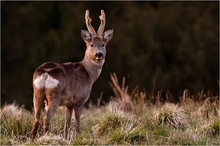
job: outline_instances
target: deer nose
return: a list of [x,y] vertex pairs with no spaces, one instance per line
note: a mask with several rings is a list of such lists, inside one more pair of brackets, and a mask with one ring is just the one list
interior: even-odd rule
[[103,57],[103,53],[99,52],[95,54],[95,56],[97,59],[101,59]]

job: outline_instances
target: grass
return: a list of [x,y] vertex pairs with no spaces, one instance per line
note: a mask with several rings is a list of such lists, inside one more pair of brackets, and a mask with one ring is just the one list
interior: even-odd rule
[[[215,109],[211,104],[205,105],[202,103],[193,103],[181,105],[169,103],[161,104],[161,106],[157,107],[153,105],[149,107],[145,107],[145,113],[140,116],[132,111],[128,112],[109,104],[103,107],[98,108],[96,107],[91,107],[88,109],[84,109],[81,119],[81,125],[82,133],[78,136],[74,133],[73,124],[70,134],[70,139],[66,141],[63,137],[63,127],[64,125],[63,108],[59,108],[51,122],[51,129],[49,133],[43,136],[42,133],[42,124],[40,127],[37,137],[35,141],[31,141],[30,135],[33,119],[33,114],[20,107],[15,106],[17,105],[5,105],[1,110],[1,145],[28,145],[32,144],[39,145],[51,144],[60,145],[83,145],[90,144],[88,145],[99,144],[105,145],[114,144],[126,145],[128,144],[137,145],[154,144],[152,145],[167,144],[169,145],[174,144],[188,144],[215,145],[219,144],[219,109]],[[7,106],[15,107],[16,111],[12,113],[5,110]],[[204,111],[208,112],[208,117],[207,115]]]
[[[60,106],[57,112],[51,121],[51,129],[46,135],[42,135],[42,118],[41,121],[36,140],[32,141],[30,132],[32,127],[33,119],[33,113],[24,109],[23,107],[20,107],[15,104],[7,105],[3,106],[0,111],[1,119],[1,139],[0,144],[3,145],[219,145],[220,122],[219,118],[220,114],[219,107],[219,101],[217,96],[211,96],[202,92],[197,95],[192,95],[186,94],[186,90],[180,98],[180,102],[176,103],[167,102],[163,103],[159,101],[160,95],[159,91],[155,99],[157,100],[150,100],[155,97],[149,96],[144,92],[135,92],[129,94],[127,88],[121,87],[118,81],[112,84],[115,93],[118,93],[114,99],[104,106],[96,106],[92,105],[84,109],[81,116],[81,134],[77,136],[74,131],[73,122],[72,120],[71,130],[68,141],[63,138],[64,118],[64,108]],[[126,99],[122,99],[124,95],[126,95]],[[116,79],[115,75],[112,79]],[[117,88],[114,88],[116,83]]]

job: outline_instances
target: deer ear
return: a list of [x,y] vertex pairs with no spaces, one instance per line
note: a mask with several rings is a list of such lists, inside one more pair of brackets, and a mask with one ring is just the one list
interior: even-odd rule
[[91,39],[91,36],[90,34],[87,30],[83,30],[82,28],[81,32],[81,36],[84,41],[87,42]]
[[108,30],[104,32],[103,37],[104,40],[107,44],[113,37],[113,31],[115,30],[112,29],[110,30]]

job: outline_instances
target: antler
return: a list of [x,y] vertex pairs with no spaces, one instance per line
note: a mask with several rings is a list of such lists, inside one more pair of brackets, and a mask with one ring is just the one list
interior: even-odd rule
[[96,34],[95,30],[94,29],[91,24],[92,19],[89,17],[89,10],[86,10],[85,19],[86,25],[88,30],[91,35],[91,36],[95,36]]
[[99,27],[97,35],[98,34],[99,36],[103,36],[102,35],[104,31],[105,23],[105,15],[104,10],[101,10],[101,15],[99,16],[101,23]]

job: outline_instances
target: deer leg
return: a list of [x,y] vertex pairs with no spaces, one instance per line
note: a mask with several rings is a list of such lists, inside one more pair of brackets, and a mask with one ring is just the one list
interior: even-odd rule
[[48,105],[46,113],[44,117],[43,132],[45,135],[48,130],[49,130],[50,122],[51,119],[55,113],[60,103],[60,96],[51,96],[48,98],[47,96],[48,101]]
[[64,133],[64,137],[66,140],[70,129],[71,119],[73,108],[74,107],[67,107],[66,105],[65,110],[65,122]]
[[80,117],[81,111],[81,107],[74,107],[74,117],[75,121],[74,122],[75,130],[77,134],[80,134]]
[[33,140],[36,136],[39,125],[40,117],[40,113],[42,108],[44,104],[45,96],[44,97],[43,93],[40,93],[43,91],[34,91],[33,104],[34,102],[34,110],[35,114],[34,116],[35,118],[32,130],[32,138]]

